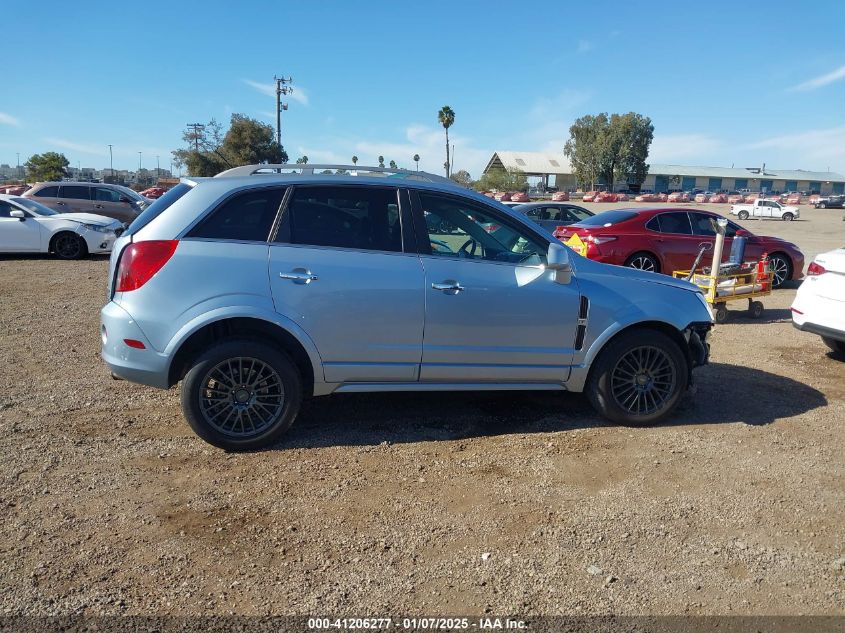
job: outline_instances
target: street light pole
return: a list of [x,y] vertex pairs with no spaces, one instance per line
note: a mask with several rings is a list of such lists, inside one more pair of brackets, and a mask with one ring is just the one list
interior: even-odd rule
[[281,112],[288,109],[288,105],[281,102],[281,95],[286,95],[293,92],[293,88],[287,85],[293,82],[291,77],[286,78],[273,76],[276,84],[276,121],[277,143],[281,149]]
[[112,144],[109,144],[110,158],[110,176],[112,181],[114,181],[113,163],[113,159]]
[[20,180],[20,154],[21,153],[17,152],[17,162],[16,171],[16,175]]

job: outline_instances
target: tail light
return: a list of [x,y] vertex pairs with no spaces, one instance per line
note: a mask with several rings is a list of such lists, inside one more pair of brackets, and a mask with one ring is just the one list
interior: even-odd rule
[[810,263],[807,270],[807,276],[813,276],[825,274],[827,272],[825,268],[814,261],[814,262]]
[[590,235],[585,239],[589,242],[599,245],[612,241],[616,240],[618,238],[614,236],[596,236]]
[[121,256],[117,275],[116,292],[126,292],[135,290],[141,287],[164,266],[174,253],[179,242],[175,240],[159,240],[134,243],[125,248]]

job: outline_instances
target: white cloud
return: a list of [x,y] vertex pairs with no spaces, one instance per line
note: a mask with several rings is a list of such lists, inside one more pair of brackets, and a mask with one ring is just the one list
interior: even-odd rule
[[844,65],[831,72],[814,78],[790,88],[789,91],[808,91],[817,89],[845,78],[845,65]]
[[61,138],[51,137],[47,137],[42,140],[52,146],[76,152],[100,156],[108,156],[108,149],[107,145],[102,146],[89,144],[78,143]]
[[821,170],[829,167],[838,172],[845,170],[845,125],[832,128],[821,129],[777,136],[751,143],[744,147],[750,150],[766,150],[767,164],[777,167],[792,166],[798,160],[800,168]]
[[649,161],[657,163],[683,163],[687,161],[700,162],[704,161],[724,146],[721,140],[702,134],[691,133],[693,134],[669,135],[655,135],[649,153]]
[[15,126],[19,127],[21,125],[20,120],[13,116],[4,112],[0,112],[0,124]]
[[578,41],[577,50],[578,53],[586,53],[592,51],[595,47],[594,43],[587,40],[582,39]]
[[[264,83],[255,81],[248,79],[242,79],[243,83],[251,87],[257,91],[268,96],[275,97],[276,93],[276,88],[274,83]],[[281,95],[286,99],[294,100],[304,105],[308,105],[309,101],[308,92],[300,86],[296,85],[291,88],[292,92],[287,95]]]

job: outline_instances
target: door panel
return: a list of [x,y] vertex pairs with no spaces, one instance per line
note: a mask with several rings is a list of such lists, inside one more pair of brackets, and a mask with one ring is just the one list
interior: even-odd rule
[[92,212],[98,214],[113,218],[125,223],[131,223],[137,215],[133,206],[129,203],[120,201],[121,196],[119,192],[105,187],[94,187],[92,190],[93,195],[92,208]]
[[[325,381],[332,382],[367,381],[416,381],[421,357],[424,314],[424,272],[418,256],[414,254],[364,252],[290,245],[271,245],[269,275],[276,311],[300,325],[313,340],[322,359]],[[309,274],[317,278],[311,282],[304,278]]]
[[42,229],[39,223],[28,216],[23,222],[18,218],[9,217],[10,210],[19,210],[8,202],[0,201],[0,252],[37,252],[41,250],[41,235]]
[[[426,256],[421,259],[425,268],[426,304],[426,322],[420,380],[458,382],[562,382],[568,378],[573,355],[577,315],[580,298],[575,278],[568,286],[556,283],[552,272],[544,268]],[[431,285],[450,281],[455,281],[464,289],[456,293],[433,289]]]

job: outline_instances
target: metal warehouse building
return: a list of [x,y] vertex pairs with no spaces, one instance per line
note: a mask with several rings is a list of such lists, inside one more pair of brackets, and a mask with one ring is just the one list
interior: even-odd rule
[[[713,191],[746,189],[756,192],[816,191],[823,194],[845,193],[845,176],[837,173],[777,169],[765,167],[733,168],[660,164],[651,164],[648,175],[640,188],[660,192],[672,190],[688,191],[697,188]],[[562,190],[575,190],[578,185],[567,160],[564,155],[529,152],[496,151],[488,162],[484,174],[493,169],[518,169],[526,173],[532,188],[553,187]],[[626,183],[618,183],[617,188],[626,189]]]

